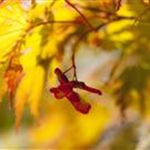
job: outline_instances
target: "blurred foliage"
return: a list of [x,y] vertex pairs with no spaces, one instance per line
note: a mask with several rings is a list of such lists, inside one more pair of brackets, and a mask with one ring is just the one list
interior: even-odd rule
[[[105,149],[109,150],[130,149],[138,150],[142,147],[148,150],[150,138],[149,130],[150,82],[150,36],[149,32],[150,24],[150,0],[1,0],[0,3],[0,92],[0,130],[2,134],[0,136],[0,148],[26,148],[30,149],[34,148],[69,149]],[[74,68],[67,73],[68,78],[71,79],[73,75],[77,75],[78,79],[99,89],[102,89],[103,95],[99,96],[77,90],[81,97],[91,103],[92,107],[91,111],[86,115],[76,112],[66,99],[60,100],[56,100],[48,90],[59,83],[58,82],[53,70],[58,67],[65,71],[73,65]],[[15,134],[15,127],[19,130],[18,134]]]

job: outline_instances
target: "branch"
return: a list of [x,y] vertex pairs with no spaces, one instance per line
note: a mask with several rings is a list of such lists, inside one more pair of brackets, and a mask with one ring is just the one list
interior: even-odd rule
[[52,20],[50,21],[40,22],[36,24],[32,25],[27,29],[28,31],[32,30],[32,29],[43,25],[54,24],[54,23],[59,24],[65,24],[63,23],[68,24],[79,24],[83,23],[80,21],[76,21],[72,20],[68,21],[64,21],[58,20],[59,21]]
[[117,17],[113,19],[106,22],[102,23],[95,28],[93,30],[93,28],[88,30],[81,35],[76,41],[73,46],[72,53],[72,59],[71,57],[72,61],[72,65],[68,70],[68,71],[73,68],[74,70],[74,77],[77,81],[76,65],[75,64],[75,55],[77,48],[80,43],[89,33],[94,32],[95,32],[101,29],[110,23],[121,20],[126,19],[131,19],[131,20],[136,18],[134,17],[129,17],[121,16],[117,16]]

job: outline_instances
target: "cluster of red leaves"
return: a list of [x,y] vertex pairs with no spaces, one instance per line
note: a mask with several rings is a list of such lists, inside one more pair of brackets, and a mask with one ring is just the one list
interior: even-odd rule
[[89,111],[91,107],[92,106],[88,103],[82,100],[81,99],[78,93],[73,90],[75,88],[77,88],[85,90],[89,92],[94,93],[100,95],[103,93],[99,90],[88,86],[83,82],[82,82],[75,80],[69,81],[65,74],[58,68],[55,69],[55,74],[56,74],[58,79],[60,83],[61,84],[56,87],[52,88],[49,90],[52,94],[53,92],[56,99],[68,98],[67,99],[69,100],[76,110],[82,113],[87,114]]

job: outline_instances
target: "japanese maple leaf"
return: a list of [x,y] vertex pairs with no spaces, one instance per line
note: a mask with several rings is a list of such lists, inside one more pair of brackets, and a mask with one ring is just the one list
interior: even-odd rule
[[64,73],[58,68],[55,69],[55,74],[56,74],[58,79],[60,83],[61,84],[56,87],[50,89],[51,94],[52,93],[54,93],[55,98],[58,99],[67,98],[69,100],[76,110],[80,112],[85,114],[88,113],[91,107],[91,105],[83,100],[82,101],[78,93],[73,90],[75,88],[77,88],[85,90],[89,92],[94,93],[100,95],[102,94],[100,90],[87,86],[84,82],[76,81],[77,80],[69,81],[68,79]]
[[12,55],[10,58],[9,63],[7,68],[3,74],[4,81],[5,81],[7,85],[7,89],[5,89],[3,94],[6,92],[5,90],[8,90],[8,104],[11,109],[12,107],[12,101],[14,94],[14,93],[19,82],[23,74],[22,73],[23,68],[22,67],[20,63],[19,65],[19,62],[18,57],[16,57]]

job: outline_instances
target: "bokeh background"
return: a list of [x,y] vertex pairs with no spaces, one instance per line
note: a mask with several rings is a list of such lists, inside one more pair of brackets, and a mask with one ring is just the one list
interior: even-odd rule
[[[150,120],[149,116],[150,86],[150,1],[148,0],[3,0],[0,1],[0,101],[0,149],[78,149],[82,150],[86,149],[99,150],[133,150],[150,149]],[[102,96],[97,95],[80,90],[76,90],[82,98],[93,106],[88,114],[83,114],[75,110],[67,99],[57,100],[49,91],[50,88],[59,85],[56,75],[54,73],[54,69],[58,67],[65,71],[72,65],[72,55],[75,56],[76,73],[79,80],[102,91]],[[67,73],[67,77],[71,80],[75,71],[72,69]]]

